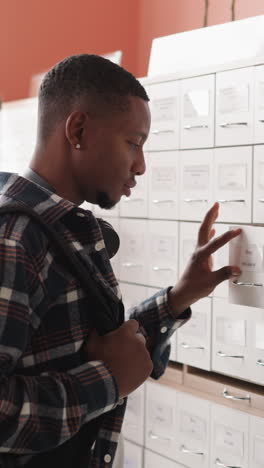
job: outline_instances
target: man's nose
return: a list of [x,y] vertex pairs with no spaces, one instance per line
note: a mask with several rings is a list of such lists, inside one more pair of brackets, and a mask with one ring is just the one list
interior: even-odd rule
[[146,167],[144,155],[143,151],[141,151],[136,160],[135,163],[133,172],[137,175],[143,175],[145,172],[146,171]]

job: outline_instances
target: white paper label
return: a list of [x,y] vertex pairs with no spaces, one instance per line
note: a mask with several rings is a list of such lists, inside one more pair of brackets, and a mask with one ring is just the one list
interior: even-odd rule
[[151,422],[155,424],[167,427],[172,425],[172,420],[173,408],[170,406],[165,404],[165,403],[161,405],[161,404],[156,401],[150,401],[149,406],[149,413]]
[[156,256],[162,259],[173,260],[173,257],[175,257],[175,250],[176,246],[175,239],[171,237],[165,236],[160,236],[156,235],[152,237],[151,245],[152,247],[153,260]]
[[189,438],[198,440],[202,441],[205,440],[206,436],[206,422],[202,419],[192,414],[187,413],[183,412],[185,413],[181,413],[180,420],[180,432],[183,434],[187,434],[185,435]]
[[243,432],[234,429],[227,426],[222,425],[218,424],[220,425],[216,425],[216,446],[221,449],[231,454],[243,457],[244,451],[244,436]]
[[175,167],[171,167],[167,166],[169,167],[156,167],[152,168],[152,189],[155,191],[175,191],[177,187],[176,186],[176,179],[177,179]]
[[245,245],[241,245],[241,249],[240,266],[243,272],[244,271],[254,272],[258,273],[263,271],[263,246],[259,246],[255,244],[249,244]]
[[264,322],[257,322],[255,326],[256,338],[256,348],[259,349],[264,350]]
[[167,97],[163,98],[155,99],[152,102],[151,108],[152,120],[154,122],[166,122],[172,120],[176,120],[177,116],[177,98],[175,97]]
[[257,464],[258,462],[258,468],[264,468],[264,438],[260,437],[256,436],[258,437],[255,437],[254,446],[254,460]]
[[236,191],[242,191],[246,190],[247,182],[247,166],[244,164],[227,164],[223,165],[218,165],[218,181],[219,189],[223,190]]
[[184,119],[193,119],[201,117],[207,117],[209,114],[209,90],[192,90],[184,93]]
[[190,166],[185,166],[184,169],[183,178],[183,182],[184,190],[205,190],[209,188],[209,166],[207,165],[194,165]]
[[219,90],[219,114],[235,113],[239,113],[248,112],[249,108],[249,85],[242,85],[240,86],[223,88]]
[[138,258],[140,255],[141,250],[142,252],[143,238],[144,237],[136,236],[132,238],[127,237],[125,240],[125,244],[126,246],[125,251],[127,256],[128,255],[130,257]]
[[264,81],[260,81],[262,82],[258,82],[257,89],[257,104],[258,110],[264,110]]
[[198,313],[194,307],[194,312],[192,316],[192,319],[188,321],[185,325],[180,331],[181,335],[191,336],[196,337],[204,338],[206,336],[207,332],[207,323],[206,314],[202,313]]
[[217,341],[226,344],[230,344],[242,346],[245,346],[246,340],[246,322],[243,320],[230,320],[224,317],[217,317],[216,322],[216,331]]
[[124,467],[127,468],[138,468],[139,465],[138,464],[137,460],[132,458],[128,458],[129,456],[125,454],[124,461]]

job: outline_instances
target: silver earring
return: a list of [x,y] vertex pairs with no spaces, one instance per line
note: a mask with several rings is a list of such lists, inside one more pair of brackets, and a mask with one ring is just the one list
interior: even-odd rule
[[77,143],[75,146],[76,149],[80,149],[81,147],[80,143]]

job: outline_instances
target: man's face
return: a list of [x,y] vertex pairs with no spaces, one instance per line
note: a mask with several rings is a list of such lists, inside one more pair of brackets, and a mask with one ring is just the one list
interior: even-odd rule
[[130,103],[128,110],[116,112],[111,116],[103,118],[98,118],[89,123],[89,127],[85,133],[85,146],[87,150],[82,156],[82,160],[78,172],[78,185],[82,198],[93,203],[97,203],[103,208],[111,208],[119,201],[122,195],[129,196],[136,183],[135,178],[136,175],[142,175],[145,171],[145,163],[143,151],[143,145],[147,138],[150,127],[150,115],[148,103],[141,98],[132,96],[128,98]]

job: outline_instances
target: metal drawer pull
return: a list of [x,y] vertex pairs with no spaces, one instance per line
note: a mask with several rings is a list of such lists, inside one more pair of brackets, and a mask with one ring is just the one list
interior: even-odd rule
[[185,197],[184,202],[189,203],[204,202],[208,202],[208,200],[206,199],[196,199],[186,198]]
[[264,123],[264,119],[259,119],[259,122]]
[[218,466],[225,468],[243,468],[239,466],[230,465],[227,465],[221,462],[221,461],[218,457],[215,461],[215,464]]
[[240,282],[236,280],[235,280],[231,282],[233,283],[233,284],[237,286],[255,287],[263,287],[263,284],[261,283],[244,282]]
[[208,128],[208,124],[202,124],[198,125],[188,125],[184,126],[184,130],[200,129],[204,129]]
[[142,198],[126,198],[122,200],[127,203],[128,202],[135,202],[144,201],[144,199]]
[[256,364],[260,366],[264,366],[264,361],[260,359],[258,360],[257,360]]
[[231,355],[221,352],[223,351],[219,351],[215,354],[219,357],[227,358],[231,358],[244,359],[244,356],[242,355]]
[[175,133],[175,131],[171,129],[157,130],[159,129],[154,129],[150,132],[154,135],[156,135],[164,133]]
[[158,440],[169,441],[174,440],[170,437],[163,437],[154,433],[151,431],[150,430],[148,434],[149,436],[152,440]]
[[144,266],[142,264],[138,264],[127,262],[126,263],[122,263],[122,266],[129,268],[136,267],[140,267]]
[[174,203],[174,200],[158,200],[156,199],[151,201],[155,204],[170,203]]
[[258,199],[258,202],[263,203],[264,203],[264,199],[262,198],[263,199]]
[[152,269],[154,271],[173,271],[173,269],[168,267],[167,268],[165,267],[161,268],[163,267],[153,266]]
[[223,204],[224,203],[245,203],[246,200],[244,199],[219,199],[218,202]]
[[183,342],[183,343],[180,344],[181,347],[185,349],[198,349],[203,350],[206,348],[201,346],[196,346],[188,345],[188,344]]
[[250,395],[248,395],[245,397],[241,397],[230,395],[229,394],[227,389],[225,388],[222,393],[223,397],[230,400],[239,401],[250,401],[251,399]]
[[218,125],[221,126],[219,127],[226,128],[240,126],[248,126],[248,122],[226,122]]
[[187,449],[183,444],[180,448],[180,451],[183,453],[202,456],[204,455],[204,452],[200,452],[194,451]]

